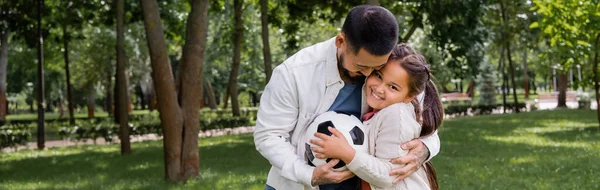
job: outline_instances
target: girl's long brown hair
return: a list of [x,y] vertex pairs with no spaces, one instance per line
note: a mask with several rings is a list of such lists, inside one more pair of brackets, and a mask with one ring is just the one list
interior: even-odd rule
[[[409,76],[409,96],[416,96],[421,92],[425,91],[422,111],[418,100],[416,98],[411,102],[414,106],[417,117],[417,121],[421,121],[421,137],[430,135],[442,125],[444,110],[436,85],[432,80],[431,72],[427,63],[424,57],[413,50],[406,44],[403,43],[396,46],[392,52],[389,59],[388,64],[392,61],[392,64],[399,63],[402,68],[405,69]],[[432,190],[437,190],[439,189],[436,172],[431,162],[426,162],[425,165],[429,183]]]

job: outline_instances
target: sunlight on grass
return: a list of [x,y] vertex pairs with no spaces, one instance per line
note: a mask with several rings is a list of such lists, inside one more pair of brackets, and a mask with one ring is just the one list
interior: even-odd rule
[[559,142],[551,140],[548,138],[538,136],[534,135],[527,135],[523,136],[507,136],[501,137],[489,136],[485,136],[484,139],[489,140],[503,142],[512,144],[519,143],[536,146],[549,147],[555,147],[578,148],[589,148],[591,145],[587,142]]
[[523,157],[511,158],[510,161],[513,164],[525,164],[532,163],[538,161],[538,159],[537,157],[529,156],[525,156]]

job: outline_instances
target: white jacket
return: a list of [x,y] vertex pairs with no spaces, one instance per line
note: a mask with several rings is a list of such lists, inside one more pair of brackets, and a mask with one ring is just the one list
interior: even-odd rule
[[[336,49],[334,38],[303,49],[299,51],[273,70],[272,76],[265,88],[261,97],[254,134],[254,140],[256,148],[272,165],[268,175],[267,184],[279,190],[298,189],[312,189],[311,180],[314,167],[308,165],[304,157],[305,132],[307,127],[316,115],[326,112],[333,103],[344,83],[340,77],[337,66]],[[436,134],[421,140],[430,150],[430,158],[438,154],[440,145],[439,138]],[[368,107],[363,96],[361,116],[365,113]]]

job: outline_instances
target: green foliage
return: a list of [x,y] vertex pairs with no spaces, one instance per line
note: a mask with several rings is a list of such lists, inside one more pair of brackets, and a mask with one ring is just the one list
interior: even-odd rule
[[562,0],[551,2],[538,0],[534,0],[535,5],[532,9],[543,18],[538,22],[531,23],[530,28],[538,28],[542,30],[550,49],[544,52],[544,56],[558,61],[558,66],[567,69],[574,63],[586,63],[585,55],[592,52],[592,45],[595,37],[600,28],[600,16],[598,8],[599,3],[596,1],[586,1]]
[[[46,133],[53,136],[57,136],[61,139],[70,139],[76,141],[91,139],[95,140],[102,137],[106,142],[112,142],[115,137],[120,133],[120,128],[118,124],[114,123],[112,119],[107,117],[99,117],[97,118],[78,118],[74,126],[69,124],[68,118],[58,119],[51,119],[46,121],[47,129]],[[202,110],[199,126],[202,131],[213,130],[219,130],[247,126],[256,119],[257,108],[243,108],[241,117],[233,117],[230,109],[226,110]],[[34,130],[37,125],[34,117],[30,119],[16,120],[10,120],[6,123],[0,124],[0,133],[2,133],[2,147],[16,146],[21,145],[28,141],[32,134],[35,134]],[[146,114],[138,114],[130,115],[129,124],[129,134],[134,135],[156,134],[162,136],[162,128],[160,119],[157,112],[153,112]]]
[[[479,104],[475,105],[463,104],[450,104],[445,106],[444,111],[445,115],[458,116],[464,116],[470,113],[474,115],[484,115],[491,114],[493,110],[494,110],[502,108],[502,104]],[[517,108],[521,111],[525,111],[526,105],[526,104],[521,102],[517,104]],[[513,110],[514,108],[514,103],[507,103],[507,110]]]
[[18,124],[20,125],[1,126],[0,129],[0,149],[7,147],[14,147],[19,145],[23,145],[27,142],[28,142],[31,137],[30,129],[34,129],[32,125],[22,124]]

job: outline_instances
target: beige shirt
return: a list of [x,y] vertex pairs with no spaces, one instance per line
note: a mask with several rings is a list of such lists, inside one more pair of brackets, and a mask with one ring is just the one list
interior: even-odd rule
[[399,144],[409,141],[420,136],[421,126],[416,120],[413,104],[397,103],[385,108],[376,113],[372,118],[364,122],[369,141],[369,154],[357,152],[351,163],[347,165],[348,169],[362,179],[370,184],[372,189],[392,189],[397,190],[412,189],[430,189],[424,167],[420,167],[418,171],[396,184],[391,184],[396,176],[388,176],[391,170],[400,166],[389,162],[391,159],[406,155],[408,152],[400,148]]

